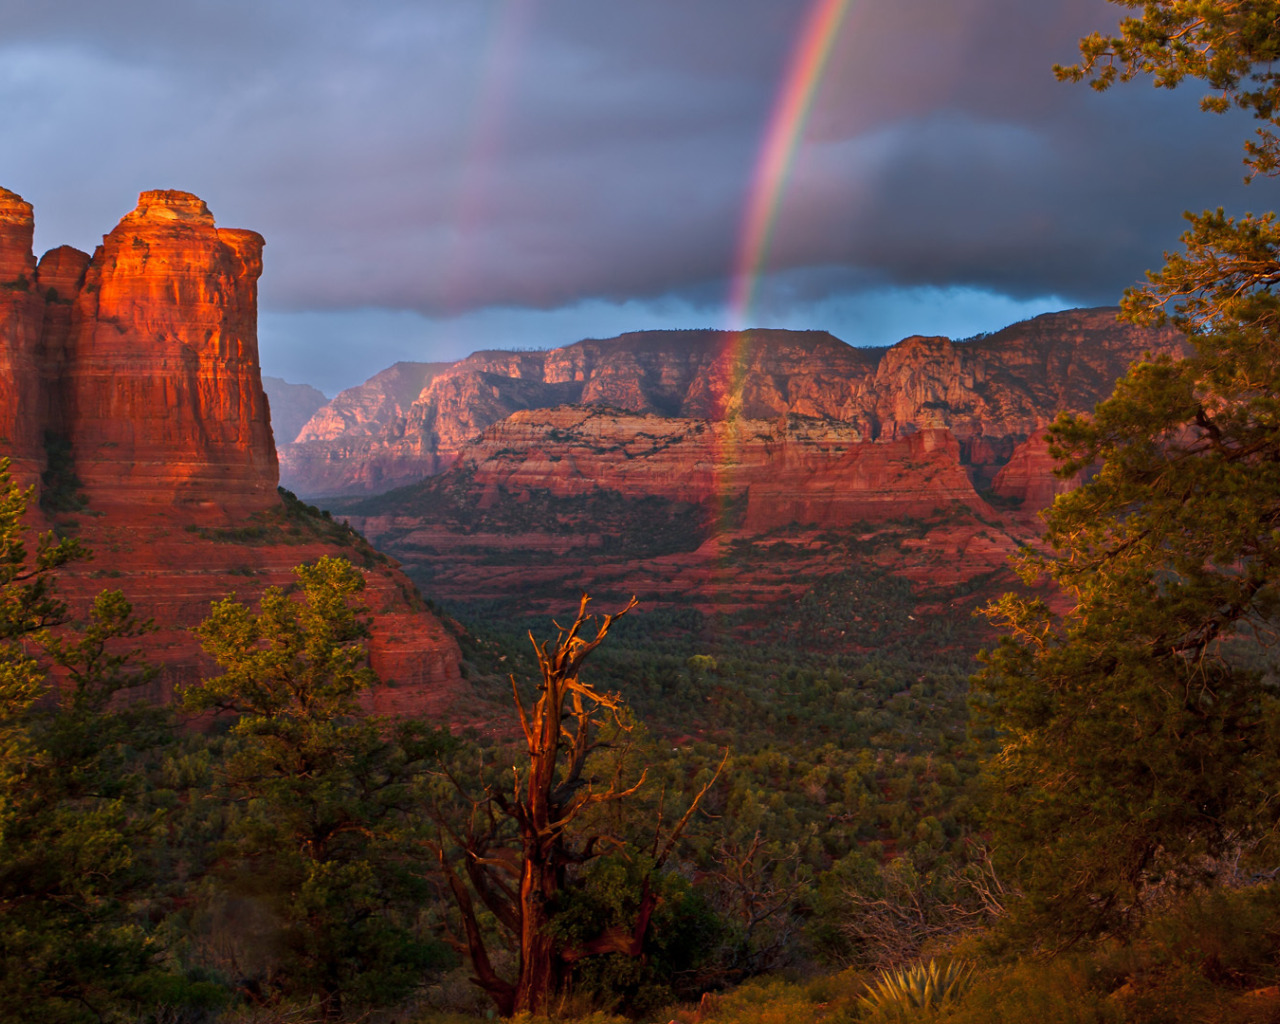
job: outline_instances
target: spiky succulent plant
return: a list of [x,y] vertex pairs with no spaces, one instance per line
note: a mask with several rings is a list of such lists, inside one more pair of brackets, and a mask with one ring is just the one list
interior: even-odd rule
[[968,987],[973,975],[974,965],[955,960],[942,967],[933,959],[926,964],[918,964],[898,970],[882,972],[877,980],[868,986],[866,994],[859,997],[860,1004],[871,1010],[894,1008],[905,1011],[919,1009],[937,1009],[950,1000],[957,997]]

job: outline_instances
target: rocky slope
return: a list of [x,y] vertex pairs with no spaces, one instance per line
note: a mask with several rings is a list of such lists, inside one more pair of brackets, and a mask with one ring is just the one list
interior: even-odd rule
[[256,282],[261,270],[262,239],[255,232],[218,228],[203,201],[185,192],[147,191],[91,257],[68,247],[51,250],[37,264],[31,251],[32,208],[12,192],[0,192],[0,445],[20,483],[38,485],[40,503],[32,523],[75,534],[95,553],[94,561],[74,566],[60,578],[60,588],[80,613],[103,587],[122,589],[144,616],[154,616],[161,627],[150,650],[169,667],[150,698],[163,700],[172,686],[202,668],[201,655],[188,629],[207,614],[210,602],[234,591],[250,602],[269,585],[289,585],[291,566],[328,554],[349,556],[367,571],[370,607],[378,614],[370,653],[376,666],[396,683],[372,697],[376,707],[400,710],[441,710],[461,689],[456,643],[437,619],[424,612],[406,578],[349,531],[280,496],[268,406],[260,378],[256,331]]
[[[305,428],[296,443],[282,448],[282,479],[304,495],[368,494],[441,471],[455,460],[464,443],[513,412],[570,404],[606,406],[631,412],[701,420],[770,419],[790,414],[838,421],[857,430],[865,441],[893,439],[919,429],[948,428],[960,446],[961,458],[976,486],[987,487],[1018,445],[1062,410],[1085,410],[1105,394],[1130,361],[1145,352],[1179,352],[1182,342],[1173,331],[1150,331],[1117,323],[1112,309],[1052,313],[967,342],[913,336],[888,349],[856,349],[823,332],[755,330],[739,333],[708,331],[641,332],[603,341],[590,340],[542,353],[481,352],[431,375],[406,409],[403,392],[380,403],[374,396],[385,390],[376,378],[338,398]],[[390,417],[356,419],[337,411],[344,404],[401,410]]]

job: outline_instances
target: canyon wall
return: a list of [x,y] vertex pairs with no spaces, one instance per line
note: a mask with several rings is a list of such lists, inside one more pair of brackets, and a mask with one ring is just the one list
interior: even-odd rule
[[[603,406],[627,412],[716,421],[797,415],[848,423],[868,441],[891,440],[917,430],[946,428],[955,438],[972,481],[985,489],[1016,447],[1061,411],[1085,411],[1107,394],[1129,363],[1144,352],[1181,352],[1183,341],[1175,331],[1142,329],[1117,323],[1114,309],[1096,309],[1049,314],[964,343],[936,337],[911,337],[888,349],[856,349],[826,333],[773,330],[641,332],[534,353],[482,352],[423,376],[420,391],[409,397],[416,379],[392,369],[339,396],[304,428],[294,444],[282,446],[282,478],[287,486],[305,495],[366,495],[440,472],[452,464],[467,441],[514,412],[570,404]],[[377,415],[352,414],[351,409],[377,409]],[[402,389],[391,396],[392,381]]]
[[435,378],[455,364],[399,362],[357,387],[347,389],[314,413],[291,444],[282,444],[282,483],[307,495],[346,493],[376,493],[442,470],[452,462],[451,454],[425,450],[420,438],[406,438],[406,421],[416,400]]
[[[590,405],[515,412],[463,445],[454,465],[444,473],[383,495],[334,500],[334,510],[402,562],[409,574],[441,598],[552,612],[582,590],[624,598],[637,592],[647,605],[695,606],[714,613],[800,598],[818,579],[859,561],[904,577],[928,591],[986,580],[985,586],[1008,586],[1007,557],[1035,535],[1035,510],[994,509],[976,490],[961,461],[961,444],[946,427],[929,427],[870,442],[855,424],[790,414],[770,419],[701,419],[630,413]],[[1008,498],[1024,481],[1010,474]]]
[[208,614],[210,603],[233,592],[251,603],[270,585],[289,587],[292,566],[328,555],[347,557],[364,571],[374,618],[371,661],[389,682],[369,699],[380,710],[441,712],[462,689],[457,643],[440,622],[424,610],[407,578],[358,536],[277,492],[278,468],[257,349],[257,281],[262,269],[262,237],[251,231],[219,228],[203,200],[182,191],[147,191],[91,256],[67,246],[51,250],[37,263],[31,250],[34,222],[30,204],[0,188],[0,448],[19,484],[38,488],[31,523],[77,536],[93,553],[93,561],[74,563],[59,574],[59,589],[82,616],[99,590],[121,589],[143,617],[155,617],[160,631],[148,639],[148,655],[167,666],[148,699],[166,700],[175,686],[210,668],[189,629]]
[[[860,558],[911,580],[926,591],[949,586],[989,598],[1011,584],[1007,557],[1043,529],[1037,513],[1078,481],[1057,478],[1043,429],[1060,411],[1086,411],[1107,395],[1130,361],[1146,351],[1180,354],[1186,341],[1174,332],[1121,327],[1109,309],[1047,315],[965,343],[915,336],[885,350],[857,350],[820,333],[761,331],[735,337],[711,332],[651,332],[540,353],[479,353],[431,379],[391,436],[365,432],[361,459],[404,453],[429,437],[446,471],[389,493],[325,499],[435,594],[445,599],[553,605],[579,587],[625,595],[637,590],[660,602],[694,601],[711,610],[797,596],[810,581]],[[349,471],[329,477],[357,489],[364,482]],[[575,404],[522,409],[515,406],[559,399]]]
[[853,424],[791,414],[772,419],[709,420],[622,413],[586,406],[517,412],[484,431],[476,440],[465,445],[452,474],[468,476],[480,509],[491,505],[499,491],[523,501],[535,490],[566,498],[605,489],[629,498],[657,495],[666,500],[699,505],[745,503],[738,525],[745,530],[763,532],[796,523],[821,527],[841,527],[853,522],[926,515],[957,502],[978,509],[986,508],[959,464],[959,445],[948,430],[930,428],[877,443],[869,443]]

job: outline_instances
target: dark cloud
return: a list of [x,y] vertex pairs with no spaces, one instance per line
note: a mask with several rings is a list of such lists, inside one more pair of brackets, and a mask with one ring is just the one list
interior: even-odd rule
[[[808,4],[789,0],[311,0],[112,0],[0,0],[0,181],[36,204],[40,243],[91,246],[147,187],[182,187],[204,196],[222,224],[255,227],[269,239],[263,305],[279,312],[379,307],[447,317],[498,307],[553,309],[681,296],[684,309],[712,308],[731,268],[763,132]],[[1241,203],[1239,145],[1249,126],[1198,113],[1194,89],[1158,93],[1139,82],[1103,95],[1054,81],[1051,65],[1073,60],[1078,36],[1114,24],[1122,11],[1100,0],[852,0],[782,201],[761,302],[828,302],[857,287],[966,288],[1019,298],[1053,294],[1074,301],[1108,301],[1175,243],[1181,209]]]

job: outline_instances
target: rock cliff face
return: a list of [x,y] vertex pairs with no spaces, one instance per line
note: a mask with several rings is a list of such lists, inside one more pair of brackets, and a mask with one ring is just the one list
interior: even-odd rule
[[947,428],[934,427],[868,442],[856,425],[791,414],[772,419],[711,420],[628,413],[585,405],[515,412],[466,444],[450,471],[386,495],[337,501],[336,508],[383,549],[395,553],[411,576],[442,598],[553,611],[576,593],[640,595],[644,601],[718,612],[801,597],[817,579],[861,560],[898,573],[931,590],[1003,573],[1009,553],[1034,535],[1023,514],[995,510],[976,492],[961,462],[961,445]]
[[32,208],[12,192],[0,192],[0,322],[3,326],[4,385],[0,393],[0,428],[19,478],[32,482],[54,446],[62,452],[56,471],[75,474],[85,497],[98,509],[145,504],[187,504],[234,516],[264,509],[276,502],[277,465],[258,368],[256,329],[256,282],[261,270],[262,239],[254,232],[218,229],[204,202],[184,192],[143,192],[138,206],[107,236],[92,258],[70,247],[54,248],[37,264],[31,252]]
[[1026,508],[1043,509],[1052,504],[1057,495],[1068,492],[1079,485],[1082,473],[1066,479],[1056,476],[1056,462],[1050,454],[1045,431],[1039,430],[1015,449],[1010,459],[995,476],[991,490],[998,497],[1019,502]]
[[[478,354],[433,379],[410,409],[402,443],[432,437],[439,451],[456,444],[448,471],[392,493],[330,503],[441,598],[553,606],[581,589],[722,610],[800,598],[814,579],[862,561],[904,576],[947,608],[965,606],[1010,586],[1008,555],[1041,532],[1037,512],[1076,483],[1054,477],[1043,428],[1060,410],[1089,410],[1142,351],[1181,353],[1184,341],[1172,332],[1144,332],[1118,326],[1111,310],[1049,315],[967,343],[914,336],[887,350],[857,351],[825,335],[753,332],[726,351],[723,334],[642,334],[536,354]],[[511,406],[559,397],[586,404],[513,410]],[[500,413],[504,416],[464,442],[457,435]]]
[[300,487],[306,494],[375,493],[444,469],[453,460],[447,455],[439,456],[405,440],[405,422],[416,399],[431,382],[454,364],[399,362],[357,387],[348,389],[316,411],[301,428],[294,443],[283,445],[282,484],[291,488]]
[[[403,395],[378,407],[404,410],[389,419],[352,421],[348,416],[322,409],[281,458],[285,485],[308,495],[372,493],[447,469],[467,441],[514,412],[570,404],[606,406],[630,412],[703,420],[770,419],[792,414],[847,423],[867,440],[893,439],[923,429],[948,429],[959,444],[962,461],[975,485],[986,488],[1017,446],[1062,410],[1086,410],[1105,395],[1130,362],[1145,352],[1179,352],[1183,342],[1174,332],[1142,330],[1117,323],[1112,309],[1052,313],[970,342],[913,336],[888,349],[856,349],[823,332],[751,331],[736,333],[708,331],[644,332],[602,341],[588,341],[543,353],[478,353],[433,375],[405,410]],[[360,405],[376,403],[369,393],[380,390],[376,377],[358,389]],[[348,391],[331,406],[358,401]]]
[[210,602],[234,591],[251,602],[269,585],[289,586],[292,566],[327,555],[342,555],[363,566],[376,619],[371,654],[374,665],[398,684],[371,696],[374,706],[388,710],[441,710],[461,688],[457,644],[438,621],[421,609],[406,578],[354,534],[280,496],[267,401],[261,385],[256,336],[256,283],[261,271],[262,238],[254,232],[219,228],[202,200],[184,192],[147,191],[91,257],[67,246],[53,250],[36,263],[32,253],[32,208],[14,193],[0,190],[0,455],[9,457],[19,483],[39,485],[42,516],[82,539],[95,560],[72,567],[60,577],[60,589],[81,613],[104,586],[122,589],[143,616],[154,616],[162,628],[149,653],[168,667],[151,698],[164,699],[173,684],[200,670],[202,657],[189,629],[207,615]]
[[37,479],[44,460],[42,423],[45,413],[45,401],[41,377],[43,354],[42,334],[44,303],[37,291],[36,263],[31,250],[34,226],[31,206],[15,193],[0,188],[0,440],[4,444],[3,453],[11,459],[12,471],[21,484],[31,484]]
[[477,440],[465,446],[453,474],[469,476],[481,509],[491,505],[500,491],[521,500],[537,490],[563,498],[609,490],[630,499],[651,496],[694,505],[741,505],[740,527],[760,533],[793,523],[836,528],[860,521],[926,515],[955,503],[985,508],[959,463],[959,445],[947,429],[927,429],[880,443],[866,443],[857,426],[791,414],[775,419],[707,420],[628,414],[581,406],[518,412],[487,429]]
[[73,310],[70,341],[63,378],[68,410],[68,436],[89,502],[102,508],[143,503],[214,505],[233,515],[262,510],[275,503],[278,474],[266,399],[261,386],[256,337],[256,300],[263,241],[256,232],[217,228],[205,203],[190,194],[171,191],[142,192],[137,206],[103,241],[90,262]]

